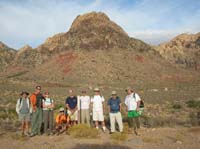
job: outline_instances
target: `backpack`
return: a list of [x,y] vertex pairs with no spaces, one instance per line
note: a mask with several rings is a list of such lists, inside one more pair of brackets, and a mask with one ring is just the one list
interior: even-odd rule
[[[22,98],[21,96],[20,98],[20,102],[19,102],[21,106]],[[30,106],[30,99],[28,97],[29,100],[28,101]]]
[[[144,102],[141,98],[140,103],[139,109],[140,108],[144,108]],[[133,98],[136,99],[136,96],[134,92],[133,94]]]

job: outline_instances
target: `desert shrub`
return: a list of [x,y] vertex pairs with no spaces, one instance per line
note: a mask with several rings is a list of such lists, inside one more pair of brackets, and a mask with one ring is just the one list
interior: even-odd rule
[[111,134],[111,139],[118,142],[119,141],[126,141],[128,137],[128,134],[127,133],[123,133],[118,132]]
[[84,124],[78,124],[80,125],[76,125],[70,128],[69,129],[69,134],[75,138],[98,138],[99,134],[98,130],[94,128],[90,128],[88,125]]
[[18,77],[27,73],[29,71],[23,71],[9,76],[6,78],[11,78]]
[[13,120],[17,119],[17,114],[15,110],[16,109],[0,109],[0,119],[4,119],[2,120],[6,119]]
[[59,103],[61,104],[57,103],[59,104],[55,104],[55,108],[53,109],[58,110],[62,107],[63,107],[63,104]]
[[186,103],[189,108],[195,108],[196,110],[196,108],[200,109],[200,101],[190,100],[186,102]]
[[172,105],[172,108],[176,110],[178,110],[182,108],[182,106],[180,104],[176,103]]

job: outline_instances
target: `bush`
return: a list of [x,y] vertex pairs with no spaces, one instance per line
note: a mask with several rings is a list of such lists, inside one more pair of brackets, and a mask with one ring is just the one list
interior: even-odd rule
[[116,132],[116,133],[111,134],[111,139],[112,139],[118,142],[119,141],[126,141],[128,137],[129,136],[125,133]]
[[187,106],[190,108],[199,108],[200,110],[200,101],[190,100],[186,102]]
[[99,133],[97,129],[93,128],[90,128],[88,125],[84,124],[78,124],[80,125],[76,125],[70,128],[69,129],[69,134],[75,138],[97,138],[99,137]]
[[176,103],[172,105],[172,108],[178,110],[182,108],[182,106],[180,104]]

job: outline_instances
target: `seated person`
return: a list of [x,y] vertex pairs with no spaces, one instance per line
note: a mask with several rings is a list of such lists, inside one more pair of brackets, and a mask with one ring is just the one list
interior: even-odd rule
[[56,127],[55,127],[57,132],[59,133],[63,133],[68,127],[69,121],[68,117],[66,116],[64,112],[64,108],[60,108],[59,113],[56,117]]

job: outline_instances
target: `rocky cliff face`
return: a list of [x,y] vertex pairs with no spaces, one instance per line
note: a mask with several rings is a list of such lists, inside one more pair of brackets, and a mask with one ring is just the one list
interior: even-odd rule
[[47,39],[46,42],[39,47],[40,50],[44,49],[48,50],[52,52],[56,51],[71,50],[97,50],[118,49],[128,49],[133,48],[137,50],[141,50],[143,47],[143,50],[147,50],[151,49],[151,48],[141,41],[136,39],[130,38],[124,30],[119,26],[108,18],[108,16],[103,13],[99,12],[101,13],[92,12],[87,14],[77,16],[77,17],[72,24],[70,29],[69,31],[65,33],[61,33]]
[[70,30],[65,33],[61,33],[57,34],[52,37],[48,38],[44,43],[35,49],[33,49],[29,46],[24,47],[19,50],[15,59],[15,63],[28,66],[34,66],[43,63],[51,57],[57,54],[71,50],[75,50],[79,51],[80,50],[93,51],[97,50],[124,49],[128,49],[140,51],[154,51],[150,46],[141,41],[137,39],[131,38],[124,32],[122,28],[108,18],[108,16],[103,13],[92,12],[87,14],[77,16],[77,17],[72,24]]
[[171,62],[179,65],[183,65],[184,67],[189,68],[200,69],[200,33],[196,33],[198,34],[182,34],[176,37],[169,42],[167,43],[162,44],[157,47],[156,48],[163,57]]
[[2,42],[0,42],[0,68],[1,72],[4,68],[4,67],[9,65],[14,59],[16,52],[16,50],[15,50],[11,48],[10,48]]

